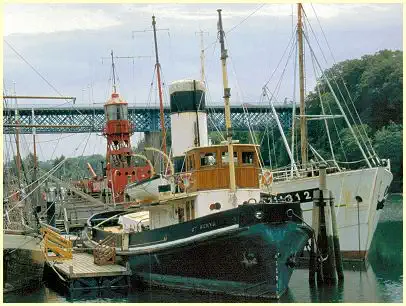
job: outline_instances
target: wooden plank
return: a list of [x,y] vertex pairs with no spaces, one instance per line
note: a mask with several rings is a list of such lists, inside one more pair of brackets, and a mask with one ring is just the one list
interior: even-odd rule
[[[55,264],[55,268],[60,272],[71,279],[76,278],[101,277],[99,276],[109,276],[128,275],[128,272],[125,267],[114,264],[115,265],[99,266],[94,263],[94,257],[90,254],[74,254],[73,259],[64,262],[59,264]],[[69,273],[69,268],[72,264],[73,268],[73,273],[72,277]]]

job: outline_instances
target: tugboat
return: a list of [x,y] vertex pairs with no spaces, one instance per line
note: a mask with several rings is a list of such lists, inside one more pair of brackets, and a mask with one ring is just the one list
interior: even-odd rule
[[95,248],[100,241],[113,240],[116,254],[127,260],[134,276],[151,285],[252,297],[279,298],[286,290],[297,259],[312,234],[311,229],[302,223],[300,202],[286,202],[270,203],[260,202],[260,190],[259,181],[260,169],[256,145],[240,144],[232,139],[229,103],[230,91],[228,87],[226,65],[227,52],[224,47],[224,36],[220,10],[218,10],[224,92],[227,139],[222,145],[208,146],[207,117],[205,106],[205,87],[203,81],[185,80],[172,83],[170,87],[172,151],[174,156],[175,172],[165,176],[171,181],[170,189],[160,186],[158,200],[140,203],[138,210],[149,212],[146,223],[146,214],[134,219],[126,218],[124,227],[122,219],[137,210],[121,210],[105,212],[93,215],[87,222],[89,240],[86,244]]

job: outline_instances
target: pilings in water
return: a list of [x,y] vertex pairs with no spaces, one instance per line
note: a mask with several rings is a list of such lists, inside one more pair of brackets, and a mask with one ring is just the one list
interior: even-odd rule
[[334,245],[335,261],[336,269],[339,282],[340,281],[344,279],[342,259],[340,249],[339,235],[337,226],[334,201],[332,191],[329,191],[330,200],[331,216],[332,220],[333,238]]
[[341,281],[344,279],[342,262],[341,258],[338,232],[333,199],[332,194],[327,188],[326,181],[326,165],[320,165],[319,174],[320,183],[319,190],[314,191],[313,200],[312,223],[312,227],[314,231],[314,236],[311,242],[310,260],[309,277],[309,281],[312,285],[316,279],[317,274],[317,284],[335,284],[337,280]]

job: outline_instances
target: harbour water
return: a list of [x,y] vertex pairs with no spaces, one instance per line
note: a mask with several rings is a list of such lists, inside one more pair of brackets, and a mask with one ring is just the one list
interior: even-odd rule
[[[313,289],[308,286],[308,270],[302,269],[295,270],[290,281],[288,292],[281,298],[280,302],[403,302],[403,208],[403,195],[395,194],[389,197],[386,203],[373,239],[369,255],[369,265],[364,270],[352,264],[344,270],[345,278],[343,285]],[[14,302],[18,303],[29,302],[160,302],[262,302],[265,300],[257,300],[197,293],[150,288],[146,288],[142,290],[135,290],[129,294],[105,291],[101,292],[88,292],[77,296],[73,298],[69,298],[45,285],[33,291],[18,292],[4,295],[4,302]]]

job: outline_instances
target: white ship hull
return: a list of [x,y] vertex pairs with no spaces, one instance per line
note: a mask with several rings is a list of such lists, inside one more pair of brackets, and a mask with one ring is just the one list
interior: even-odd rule
[[132,199],[142,201],[151,200],[151,201],[155,200],[159,200],[160,197],[159,186],[166,185],[170,185],[170,181],[168,179],[161,177],[155,177],[139,183],[133,184],[128,185],[125,190],[126,194]]
[[[363,258],[367,255],[382,209],[377,209],[378,202],[384,200],[393,177],[390,171],[383,167],[378,167],[374,168],[355,170],[327,174],[327,189],[332,191],[335,203],[341,251],[344,257],[351,258]],[[313,190],[319,187],[319,176],[274,182],[269,189],[274,199],[287,199],[300,200],[303,211],[304,220],[310,225],[312,224],[312,196]],[[358,206],[355,196],[360,196],[363,201]]]

